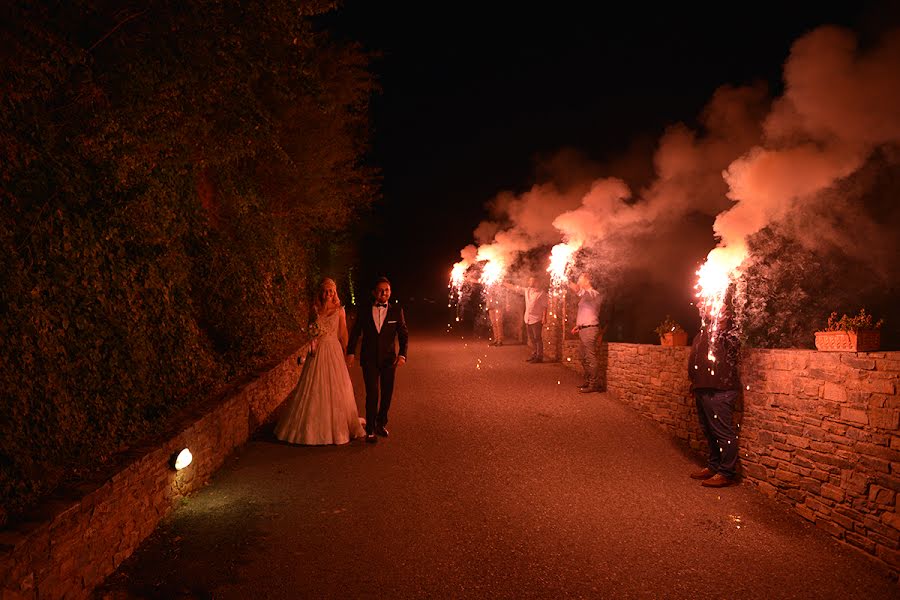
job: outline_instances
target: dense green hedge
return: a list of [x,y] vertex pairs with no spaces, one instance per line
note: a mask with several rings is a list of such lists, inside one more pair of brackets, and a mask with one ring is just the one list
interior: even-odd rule
[[354,46],[333,42],[312,20],[332,3],[278,0],[256,3],[201,1],[146,2],[133,9],[116,2],[76,0],[43,8],[27,1],[12,6],[0,29],[4,88],[0,92],[0,356],[0,522],[26,509],[65,480],[75,479],[162,426],[180,408],[209,396],[229,381],[279,356],[288,348],[305,316],[308,282],[315,278],[323,249],[373,197],[376,177],[360,162],[367,149],[368,103],[374,88],[366,56]]

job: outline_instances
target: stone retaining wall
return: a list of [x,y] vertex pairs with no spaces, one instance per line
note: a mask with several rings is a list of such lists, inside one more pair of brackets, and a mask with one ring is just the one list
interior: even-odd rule
[[[1,600],[30,599],[88,598],[94,589],[127,558],[184,496],[203,486],[233,450],[246,442],[250,436],[286,398],[298,379],[300,370],[294,355],[218,400],[210,402],[188,414],[167,439],[154,447],[133,449],[122,457],[114,475],[98,481],[88,482],[44,504],[30,520],[0,531],[0,596]],[[185,446],[193,453],[193,464],[176,473],[169,466],[170,457]]]
[[[896,577],[900,567],[900,393],[900,352],[838,353],[801,350],[749,350],[743,353],[741,368],[743,393],[735,419],[740,428],[740,471],[742,478],[769,496],[792,505],[795,511],[824,531],[887,565]],[[707,442],[700,431],[686,373],[690,348],[614,343],[600,346],[601,367],[610,395],[623,401],[705,456]],[[562,361],[568,366],[577,367],[577,343],[566,341]]]

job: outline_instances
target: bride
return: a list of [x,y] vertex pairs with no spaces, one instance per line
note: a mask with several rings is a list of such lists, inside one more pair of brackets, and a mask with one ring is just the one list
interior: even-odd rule
[[313,445],[344,444],[357,437],[364,437],[365,432],[359,418],[353,389],[344,355],[348,337],[345,312],[338,297],[335,281],[327,277],[321,283],[312,308],[310,318],[310,330],[314,335],[310,343],[310,351],[303,367],[295,393],[288,400],[275,429],[275,435],[280,440],[296,444]]

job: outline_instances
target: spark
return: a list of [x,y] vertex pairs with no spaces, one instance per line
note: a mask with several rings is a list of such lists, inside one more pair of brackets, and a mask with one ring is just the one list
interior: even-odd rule
[[557,244],[552,248],[550,258],[550,263],[547,269],[551,276],[551,285],[558,289],[564,287],[567,280],[568,272],[572,264],[572,258],[575,253],[581,246],[581,242],[569,241],[571,242]]

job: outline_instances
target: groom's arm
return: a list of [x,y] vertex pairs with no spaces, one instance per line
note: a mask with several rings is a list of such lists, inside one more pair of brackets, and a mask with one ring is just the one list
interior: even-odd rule
[[407,359],[408,339],[408,330],[402,307],[400,309],[400,313],[398,321],[397,332],[399,343],[399,357],[403,357],[404,361]]
[[351,364],[355,355],[358,341],[362,330],[362,325],[361,323],[362,319],[359,307],[356,312],[356,317],[354,320],[353,326],[350,331],[347,346],[347,360],[348,364]]

